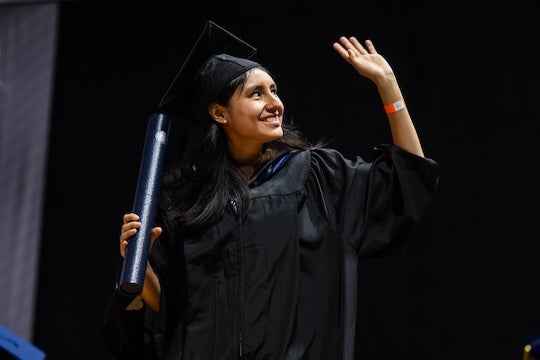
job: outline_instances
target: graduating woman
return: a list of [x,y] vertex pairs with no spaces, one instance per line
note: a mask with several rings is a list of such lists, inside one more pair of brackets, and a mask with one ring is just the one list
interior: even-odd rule
[[[294,126],[283,121],[285,108],[272,75],[260,64],[250,59],[254,51],[250,46],[210,21],[160,104],[160,111],[197,125],[198,135],[183,152],[179,161],[164,174],[142,293],[132,297],[116,287],[107,309],[103,336],[107,347],[120,359],[354,359],[357,297],[357,264],[359,259],[401,254],[432,198],[439,179],[439,164],[425,155],[392,68],[369,39],[361,43],[354,37],[341,37],[333,46],[337,54],[361,75],[375,84],[387,114],[393,143],[376,145],[374,160],[369,162],[358,156],[349,159],[323,143],[311,144]],[[128,213],[123,216],[119,243],[121,256],[125,256],[130,241],[141,227],[140,214]]]

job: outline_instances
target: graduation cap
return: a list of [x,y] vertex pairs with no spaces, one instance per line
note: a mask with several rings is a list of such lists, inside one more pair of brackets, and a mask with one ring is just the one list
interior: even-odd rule
[[159,111],[166,114],[190,121],[198,125],[204,125],[208,117],[207,107],[219,94],[228,83],[238,76],[259,64],[248,59],[256,53],[255,48],[228,31],[209,20],[205,25],[202,32],[173,81],[159,103]]

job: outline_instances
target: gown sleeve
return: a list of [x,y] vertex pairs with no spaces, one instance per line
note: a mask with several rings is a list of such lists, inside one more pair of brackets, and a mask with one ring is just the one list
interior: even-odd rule
[[[106,348],[119,360],[158,360],[152,326],[154,313],[144,305],[141,299],[134,296],[125,294],[117,286],[113,292],[107,305],[102,333],[102,337]],[[141,304],[138,306],[132,306],[135,304]]]
[[[162,356],[165,340],[167,312],[166,303],[163,302],[159,314],[147,307],[141,299],[124,293],[116,286],[110,298],[106,308],[104,322],[102,329],[102,338],[107,349],[119,360],[157,360]],[[170,224],[165,219],[163,194],[156,212],[156,224],[162,227],[164,231],[161,236],[156,242],[148,259],[154,267],[158,267],[167,262],[166,252],[171,252],[169,238],[171,234]],[[118,279],[123,262],[121,257],[117,271]],[[139,306],[133,306],[138,302]]]
[[335,150],[321,149],[312,151],[312,168],[308,183],[311,188],[319,197],[319,205],[327,220],[343,238],[351,244],[360,257],[378,257],[404,253],[404,247],[429,204],[437,188],[440,172],[440,165],[432,159],[420,157],[396,146],[383,144],[375,148],[376,155],[373,162],[367,162],[360,157],[348,159]]

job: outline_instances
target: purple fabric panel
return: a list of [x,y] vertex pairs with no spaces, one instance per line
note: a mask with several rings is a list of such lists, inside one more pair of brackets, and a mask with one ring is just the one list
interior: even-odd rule
[[51,104],[56,35],[57,5],[53,3],[29,5],[0,5],[0,235],[0,324],[26,339],[32,341],[35,299],[37,294],[37,275],[40,243],[41,213],[45,176],[50,110]]

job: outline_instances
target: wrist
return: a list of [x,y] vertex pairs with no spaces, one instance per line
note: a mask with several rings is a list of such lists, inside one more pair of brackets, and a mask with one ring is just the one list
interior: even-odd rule
[[397,87],[397,79],[394,73],[392,72],[389,72],[381,74],[380,75],[373,79],[373,80],[377,87],[381,88],[388,88]]
[[403,99],[399,99],[399,100],[384,105],[384,109],[387,115],[389,115],[405,109],[405,103]]
[[143,308],[144,304],[143,300],[141,295],[137,295],[133,300],[126,308],[125,310],[131,311],[135,310],[139,310]]

